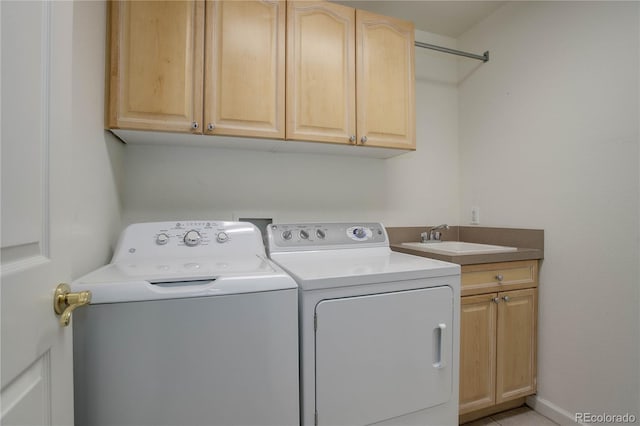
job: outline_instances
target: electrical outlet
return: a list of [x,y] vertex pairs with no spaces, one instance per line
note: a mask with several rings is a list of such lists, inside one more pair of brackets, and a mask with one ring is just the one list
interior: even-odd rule
[[471,208],[471,224],[476,225],[480,224],[480,208],[476,206],[475,206]]

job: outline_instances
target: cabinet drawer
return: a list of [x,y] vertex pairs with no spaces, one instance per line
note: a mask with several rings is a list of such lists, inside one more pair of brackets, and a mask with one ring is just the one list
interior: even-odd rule
[[462,266],[461,283],[462,286],[461,291],[462,296],[508,290],[512,290],[537,287],[538,283],[537,260],[530,260],[526,261],[520,261]]

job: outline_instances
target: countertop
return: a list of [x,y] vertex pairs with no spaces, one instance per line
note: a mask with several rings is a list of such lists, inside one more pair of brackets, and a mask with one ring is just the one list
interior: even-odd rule
[[404,242],[415,242],[420,241],[420,232],[424,232],[428,227],[394,227],[387,228],[390,240],[390,246],[392,250],[413,255],[421,256],[463,265],[529,260],[544,258],[544,230],[510,228],[468,227],[453,226],[442,234],[445,241],[456,241],[517,247],[516,251],[486,254],[450,255],[431,253],[400,245]]

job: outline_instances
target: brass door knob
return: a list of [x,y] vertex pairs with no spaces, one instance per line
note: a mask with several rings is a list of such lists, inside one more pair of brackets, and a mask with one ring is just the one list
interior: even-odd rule
[[53,305],[55,313],[61,317],[59,321],[61,326],[65,327],[69,325],[73,311],[79,307],[90,304],[91,298],[91,291],[72,292],[68,284],[64,283],[60,283],[56,288],[54,295]]

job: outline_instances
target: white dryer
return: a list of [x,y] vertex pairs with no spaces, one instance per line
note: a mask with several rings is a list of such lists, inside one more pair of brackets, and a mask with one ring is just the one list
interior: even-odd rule
[[251,223],[208,221],[184,221],[135,224],[128,227],[121,236],[111,264],[75,281],[71,286],[73,291],[91,290],[92,304],[74,312],[74,367],[76,424],[84,426],[99,425],[225,425],[299,425],[297,287],[295,281],[266,257],[260,231]]
[[306,425],[418,425],[423,426],[458,425],[458,393],[460,269],[459,265],[390,251],[386,229],[379,223],[315,223],[311,224],[273,224],[268,227],[268,247],[270,257],[297,280],[300,289],[301,401],[301,424]]

